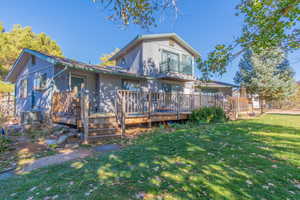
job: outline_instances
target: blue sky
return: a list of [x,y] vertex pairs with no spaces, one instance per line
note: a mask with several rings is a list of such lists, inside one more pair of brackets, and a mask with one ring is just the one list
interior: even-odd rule
[[[104,10],[98,5],[89,0],[28,0],[24,1],[16,0],[2,0],[0,10],[0,21],[3,22],[7,30],[11,29],[13,24],[20,24],[23,26],[31,26],[36,33],[43,32],[47,34],[59,44],[64,52],[64,56],[85,62],[98,63],[100,55],[111,52],[116,48],[121,48],[138,34],[162,33],[173,32],[178,34],[195,48],[205,58],[208,52],[218,43],[229,43],[235,39],[240,33],[242,25],[242,19],[235,16],[235,6],[240,1],[216,0],[203,1],[195,0],[179,0],[179,13],[177,17],[170,16],[160,19],[159,26],[148,31],[142,29],[136,26],[132,25],[124,29],[117,24],[106,19],[110,11]],[[300,81],[300,51],[292,53],[289,57],[290,62],[296,73],[296,79]],[[238,59],[229,64],[227,73],[221,77],[215,78],[224,81],[231,82],[237,69]]]

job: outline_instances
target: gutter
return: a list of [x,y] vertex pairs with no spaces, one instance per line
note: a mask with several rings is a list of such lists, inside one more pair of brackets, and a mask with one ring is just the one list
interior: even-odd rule
[[66,66],[64,67],[69,67],[75,69],[88,71],[93,72],[104,74],[107,74],[121,76],[132,78],[141,79],[154,79],[149,77],[144,76],[140,76],[133,74],[132,75],[127,73],[118,72],[110,71],[106,71],[99,69],[92,68],[88,67],[81,67],[74,65],[62,62],[57,62],[57,64],[60,64]]

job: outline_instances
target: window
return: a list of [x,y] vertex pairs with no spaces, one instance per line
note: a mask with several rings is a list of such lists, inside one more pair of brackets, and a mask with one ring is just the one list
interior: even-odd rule
[[182,55],[182,63],[180,71],[187,74],[193,74],[193,57],[188,55]]
[[184,63],[184,64],[192,66],[193,62],[193,60],[192,56],[186,55],[182,55],[182,63]]
[[175,53],[163,50],[162,53],[162,57],[161,68],[161,72],[179,72],[179,55]]
[[20,81],[20,89],[19,94],[20,92],[20,98],[27,98],[28,86],[28,80],[26,79],[24,79]]
[[167,93],[172,92],[181,92],[183,91],[183,87],[180,85],[166,83],[162,83],[161,86],[162,90]]
[[139,91],[141,87],[140,86],[140,82],[135,80],[122,80],[122,89],[127,90],[135,91]]
[[76,76],[72,75],[71,78],[71,90],[75,89],[73,88],[76,87],[80,90],[82,86],[82,84],[83,86],[85,82],[85,78],[84,77]]
[[36,63],[36,57],[33,55],[31,55],[31,61],[32,65],[35,65]]
[[205,88],[201,89],[201,92],[205,94],[214,94],[219,92],[219,90],[215,88]]
[[35,75],[34,84],[34,89],[37,90],[42,90],[46,88],[47,82],[47,75],[46,73],[40,74],[42,73],[38,73]]

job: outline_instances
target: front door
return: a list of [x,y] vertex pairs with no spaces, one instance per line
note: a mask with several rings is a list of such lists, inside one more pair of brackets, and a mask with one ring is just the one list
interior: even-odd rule
[[75,89],[73,88],[76,87],[78,88],[79,91],[81,88],[85,83],[85,79],[84,77],[71,75],[71,90]]

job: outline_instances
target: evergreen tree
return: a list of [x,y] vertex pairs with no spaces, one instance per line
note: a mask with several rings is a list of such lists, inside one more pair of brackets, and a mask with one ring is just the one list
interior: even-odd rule
[[294,79],[294,73],[288,62],[286,58],[286,54],[282,50],[277,48],[278,49],[265,50],[259,53],[255,53],[249,50],[244,54],[240,62],[239,66],[239,70],[235,77],[235,82],[241,86],[246,88],[249,94],[255,94],[259,95],[261,103],[266,100],[268,101],[275,100],[282,100],[287,98],[291,96],[295,93],[296,89],[296,83]]

